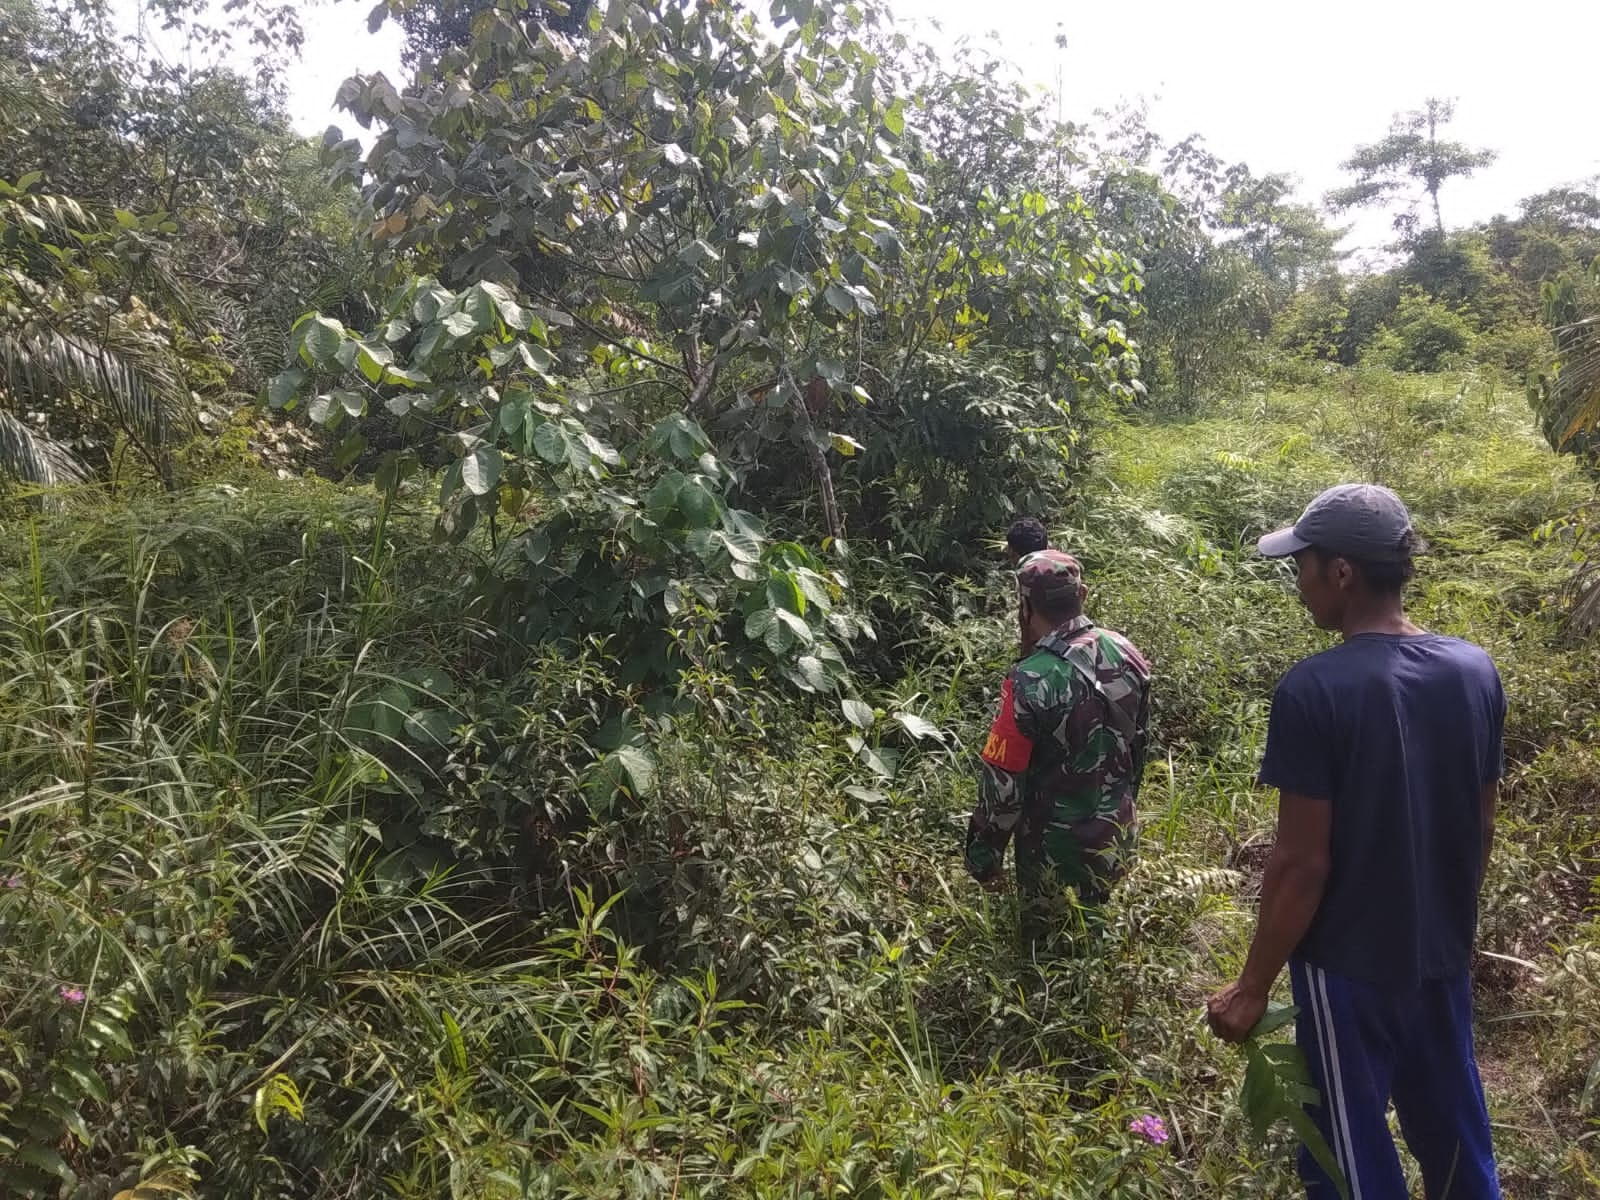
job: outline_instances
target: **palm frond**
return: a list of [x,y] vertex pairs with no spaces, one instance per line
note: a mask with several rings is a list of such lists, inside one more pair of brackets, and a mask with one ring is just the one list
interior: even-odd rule
[[1579,320],[1556,330],[1556,341],[1561,350],[1561,360],[1555,382],[1556,400],[1567,423],[1561,438],[1566,441],[1581,433],[1600,428],[1600,316]]
[[99,339],[64,328],[40,326],[0,335],[0,387],[17,399],[47,411],[81,398],[133,437],[147,456],[156,456],[191,427],[192,403],[163,350],[113,323]]
[[1568,586],[1568,592],[1572,599],[1572,607],[1568,617],[1569,627],[1581,635],[1590,635],[1600,630],[1600,562],[1588,562],[1578,569]]
[[24,421],[11,413],[0,409],[0,476],[44,487],[50,487],[87,478],[84,468],[66,447],[30,429]]
[[0,199],[0,231],[13,227],[21,230],[27,236],[59,235],[95,228],[97,223],[77,200],[70,197],[46,193],[20,191],[7,185],[9,190]]

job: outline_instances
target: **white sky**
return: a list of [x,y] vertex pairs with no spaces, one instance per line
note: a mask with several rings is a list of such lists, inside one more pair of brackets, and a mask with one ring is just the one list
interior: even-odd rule
[[[1600,3],[1595,0],[1522,0],[1511,6],[1439,0],[1346,0],[1336,5],[1274,0],[1230,0],[1228,4],[1153,0],[1089,10],[1053,0],[887,0],[899,21],[911,26],[937,19],[945,31],[926,34],[933,43],[993,32],[998,54],[1019,64],[1028,80],[1050,88],[1062,71],[1065,117],[1082,120],[1125,99],[1146,98],[1152,126],[1171,141],[1200,131],[1213,151],[1229,161],[1246,161],[1256,173],[1285,172],[1299,178],[1302,197],[1314,201],[1343,180],[1337,166],[1357,144],[1379,140],[1396,111],[1419,107],[1428,95],[1458,99],[1454,138],[1500,151],[1499,162],[1472,179],[1447,184],[1441,196],[1446,224],[1459,225],[1514,211],[1522,196],[1600,174],[1600,126],[1591,57],[1600,40]],[[319,133],[331,122],[356,133],[354,122],[331,106],[340,81],[353,72],[383,70],[398,79],[399,28],[391,21],[375,36],[365,27],[372,0],[343,0],[305,13],[308,38],[303,60],[288,71],[290,113],[298,129]],[[1361,250],[1390,240],[1388,216],[1360,215],[1346,247]],[[1053,44],[1058,30],[1068,35],[1064,53]],[[1061,31],[1050,11],[1062,12],[1068,27]]]

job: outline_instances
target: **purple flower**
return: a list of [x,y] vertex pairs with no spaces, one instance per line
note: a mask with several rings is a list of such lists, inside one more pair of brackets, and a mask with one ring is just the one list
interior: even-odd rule
[[0,883],[5,889],[14,889],[20,887],[22,882],[20,878],[16,876],[7,876]]
[[1169,1136],[1163,1119],[1157,1116],[1147,1114],[1134,1119],[1129,1126],[1130,1131],[1144,1138],[1153,1144],[1159,1145],[1165,1143]]
[[85,990],[74,987],[62,986],[59,990],[59,995],[62,1001],[72,1005],[82,1004],[86,998]]

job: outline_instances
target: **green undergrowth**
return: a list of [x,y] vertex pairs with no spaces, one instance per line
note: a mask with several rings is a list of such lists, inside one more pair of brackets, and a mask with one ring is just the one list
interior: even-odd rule
[[[1129,423],[1101,433],[1091,471],[1054,531],[1088,563],[1093,614],[1133,636],[1157,664],[1156,741],[1144,792],[1143,860],[1074,954],[1043,966],[1018,960],[1011,900],[977,891],[959,867],[975,755],[1014,642],[1004,576],[934,580],[856,546],[853,602],[874,615],[879,649],[863,653],[854,719],[738,661],[704,614],[685,612],[672,631],[686,666],[676,689],[629,684],[606,640],[526,647],[474,614],[469,591],[486,544],[441,549],[426,536],[431,513],[301,481],[212,488],[109,508],[79,497],[45,518],[9,520],[0,574],[0,761],[0,1174],[9,1193],[109,1197],[144,1180],[205,1196],[1272,1197],[1293,1191],[1288,1135],[1257,1141],[1236,1104],[1242,1060],[1204,1032],[1202,1001],[1237,968],[1271,828],[1270,799],[1252,786],[1272,685],[1293,660],[1326,644],[1297,607],[1287,574],[1244,550],[1328,482],[1377,476],[1404,492],[1433,547],[1415,591],[1421,621],[1480,641],[1498,657],[1512,699],[1510,787],[1489,881],[1478,975],[1482,1054],[1509,1197],[1590,1196],[1600,1175],[1600,937],[1592,883],[1600,857],[1599,654],[1564,637],[1558,609],[1570,548],[1549,528],[1591,491],[1536,441],[1520,400],[1475,381],[1351,376],[1183,424]],[[1154,1145],[1129,1128],[1150,1113],[1171,1135]]]

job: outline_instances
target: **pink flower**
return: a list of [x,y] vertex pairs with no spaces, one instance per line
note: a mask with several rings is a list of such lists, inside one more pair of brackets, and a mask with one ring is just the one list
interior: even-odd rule
[[63,986],[59,990],[59,995],[62,1001],[72,1005],[82,1004],[86,998],[86,992],[82,989],[73,987]]
[[1165,1143],[1169,1136],[1163,1119],[1157,1116],[1147,1114],[1134,1119],[1129,1126],[1130,1131],[1157,1145]]
[[20,878],[16,876],[9,876],[4,878],[0,883],[7,889],[14,889],[20,887],[22,882]]

